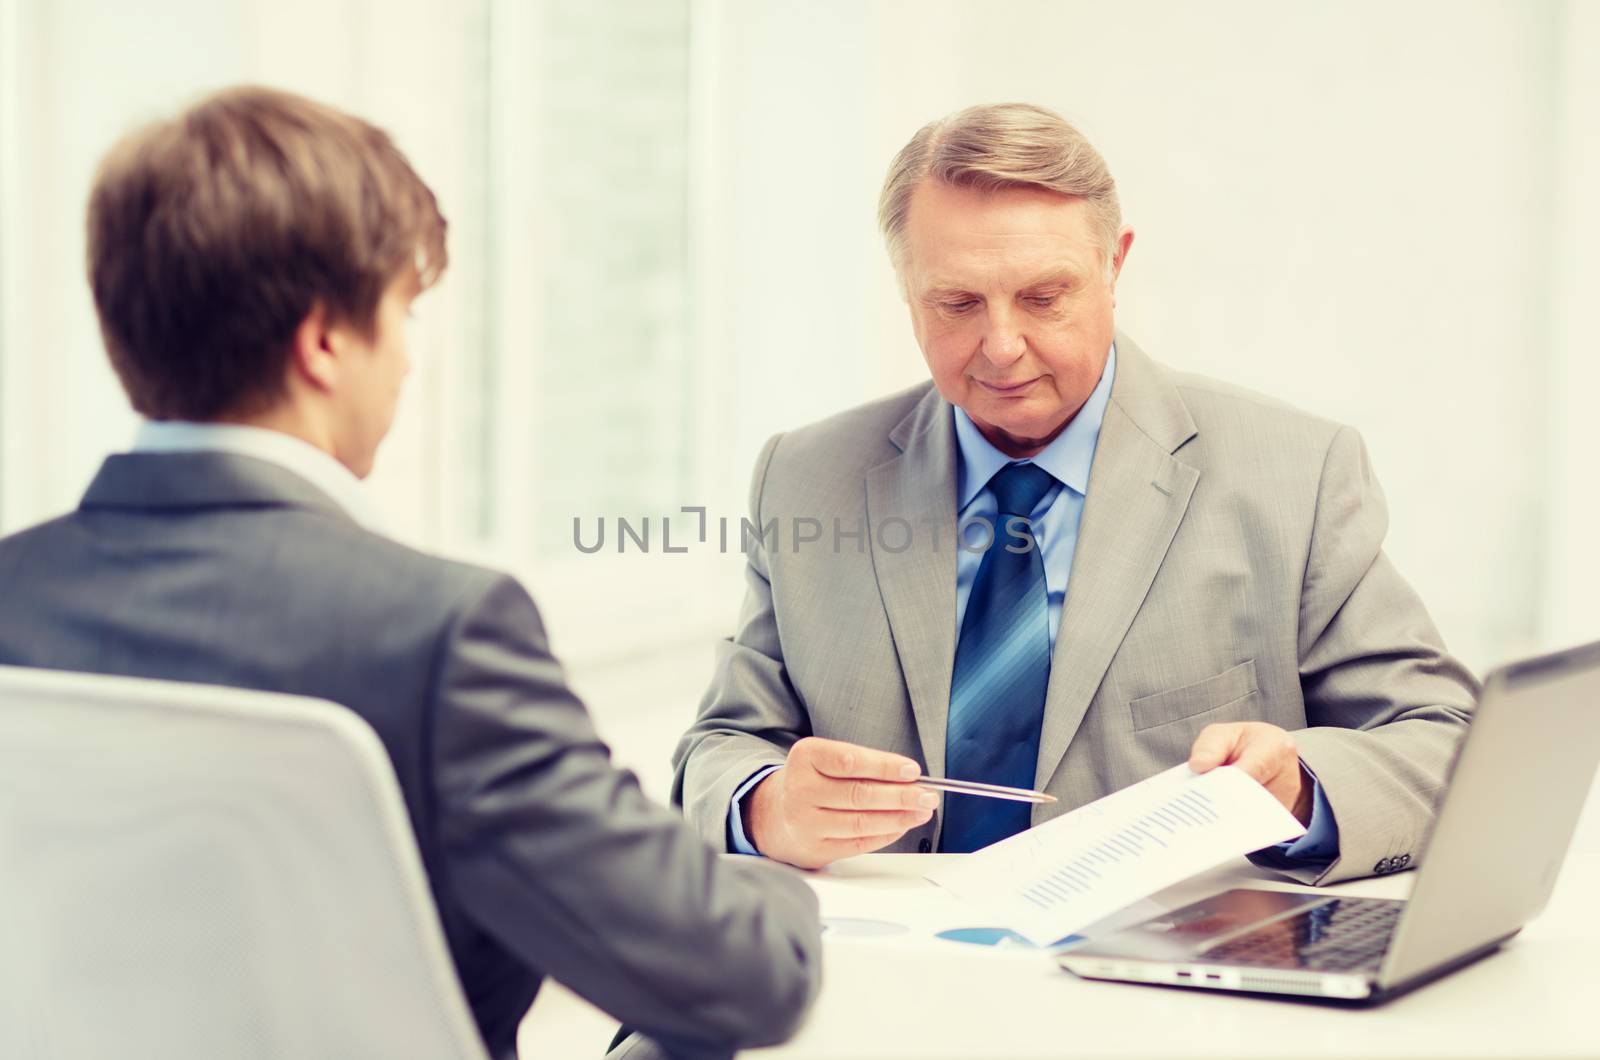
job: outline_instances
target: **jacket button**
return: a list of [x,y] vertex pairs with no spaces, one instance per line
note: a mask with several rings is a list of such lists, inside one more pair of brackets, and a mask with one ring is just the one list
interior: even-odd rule
[[932,849],[932,844],[931,839],[924,837],[919,841],[918,848],[918,852],[923,854],[930,853]]
[[1389,871],[1392,863],[1390,858],[1385,857],[1375,864],[1373,871],[1377,874],[1381,874]]
[[1404,867],[1410,863],[1411,856],[1408,852],[1399,856],[1394,863],[1397,868]]

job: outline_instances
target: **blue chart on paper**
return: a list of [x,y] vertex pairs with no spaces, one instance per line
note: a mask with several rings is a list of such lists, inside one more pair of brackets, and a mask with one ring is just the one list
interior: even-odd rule
[[972,945],[989,946],[1017,946],[1027,948],[1059,949],[1069,947],[1083,941],[1084,937],[1076,934],[1067,936],[1046,947],[1037,947],[1019,934],[1008,929],[992,927],[973,927],[946,930],[937,933],[935,937],[948,941]]
[[1157,848],[1169,848],[1169,839],[1209,827],[1221,818],[1212,801],[1203,791],[1192,790],[1183,792],[1087,850],[1068,864],[1063,865],[1022,892],[1024,899],[1043,910],[1069,905],[1081,895],[1091,895],[1104,884],[1104,873],[1113,875],[1148,856]]
[[[934,937],[945,941],[976,946],[1056,950],[1072,946],[1084,940],[1082,935],[1070,935],[1048,946],[1038,947],[1019,934],[1008,929],[995,927],[970,927],[945,930],[937,933]],[[824,933],[843,938],[884,938],[907,934],[911,931],[908,925],[891,921],[860,918],[825,917],[821,920]]]

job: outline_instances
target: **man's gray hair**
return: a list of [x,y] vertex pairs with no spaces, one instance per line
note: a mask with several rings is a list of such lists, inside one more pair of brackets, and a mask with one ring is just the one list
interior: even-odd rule
[[894,158],[879,199],[879,223],[896,271],[904,267],[905,227],[913,192],[930,177],[950,185],[988,192],[1013,187],[1038,187],[1086,201],[1101,235],[1103,260],[1109,274],[1122,219],[1115,184],[1101,155],[1075,127],[1047,108],[1023,102],[972,106],[922,127]]

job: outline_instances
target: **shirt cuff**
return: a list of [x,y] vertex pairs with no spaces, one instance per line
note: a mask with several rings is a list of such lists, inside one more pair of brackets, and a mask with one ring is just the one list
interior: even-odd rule
[[748,838],[743,828],[741,804],[743,798],[761,781],[781,767],[777,765],[765,767],[753,774],[736,790],[732,796],[728,821],[729,848],[732,852],[747,855],[761,856],[759,852]]
[[1331,861],[1339,856],[1339,840],[1338,827],[1319,781],[1306,767],[1306,773],[1313,781],[1313,809],[1306,833],[1294,841],[1282,843],[1273,848],[1284,856],[1298,861],[1323,862]]

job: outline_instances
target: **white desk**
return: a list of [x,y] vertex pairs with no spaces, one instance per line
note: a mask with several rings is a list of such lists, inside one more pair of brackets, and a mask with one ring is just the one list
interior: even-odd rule
[[[1548,909],[1500,952],[1381,1007],[1359,1010],[1079,980],[1056,969],[1048,957],[942,943],[918,946],[889,940],[832,937],[824,950],[824,985],[815,1009],[796,1038],[782,1047],[743,1054],[765,1058],[909,1058],[941,1060],[1127,1057],[1600,1057],[1600,801],[1598,796],[1591,803]],[[819,887],[825,915],[860,915],[860,907],[899,893],[916,903],[930,855],[873,855],[838,864]],[[1159,899],[1172,906],[1233,883],[1298,889],[1243,862],[1163,893]],[[1326,889],[1358,895],[1400,897],[1410,889],[1412,872]]]

